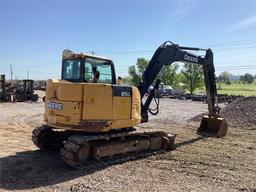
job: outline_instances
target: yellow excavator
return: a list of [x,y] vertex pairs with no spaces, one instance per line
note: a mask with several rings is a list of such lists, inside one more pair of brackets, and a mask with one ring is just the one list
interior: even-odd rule
[[[53,149],[60,149],[63,160],[69,165],[73,167],[82,165],[90,160],[98,160],[106,157],[108,158],[120,154],[126,154],[132,152],[145,151],[169,150],[174,148],[175,135],[160,131],[142,131],[134,128],[141,123],[148,122],[148,114],[157,115],[159,103],[155,96],[167,65],[168,66],[177,61],[202,65],[203,68],[209,114],[203,117],[197,133],[209,136],[221,137],[226,134],[228,126],[224,119],[219,117],[219,113],[220,109],[216,103],[217,97],[215,78],[215,72],[213,62],[213,54],[211,49],[203,49],[188,47],[183,47],[169,41],[162,44],[155,52],[148,66],[142,76],[142,80],[138,87],[120,85],[116,82],[116,78],[114,65],[111,59],[82,53],[76,54],[69,50],[64,50],[62,58],[62,72],[60,80],[51,79],[47,81],[45,104],[45,112],[44,116],[45,124],[33,130],[32,137],[34,144],[42,150]],[[198,56],[188,51],[206,51],[205,56]],[[157,102],[156,109],[150,109],[150,105],[153,99]],[[152,84],[153,88],[149,93],[147,97],[145,95]]]

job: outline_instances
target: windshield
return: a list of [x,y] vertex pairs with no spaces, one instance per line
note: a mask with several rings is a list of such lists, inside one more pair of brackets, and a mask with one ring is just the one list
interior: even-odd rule
[[85,58],[87,59],[79,60],[74,60],[70,59],[66,60],[63,60],[62,75],[62,79],[63,79],[76,82],[84,82],[101,83],[105,83],[112,84],[113,80],[112,65],[110,61],[93,58]]

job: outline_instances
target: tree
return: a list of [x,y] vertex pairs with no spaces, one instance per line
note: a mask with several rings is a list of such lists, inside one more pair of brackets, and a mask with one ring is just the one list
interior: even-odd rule
[[244,83],[252,84],[251,83],[253,82],[254,78],[251,74],[247,73],[245,75],[241,75],[239,80],[243,82]]
[[168,85],[177,86],[178,82],[177,69],[178,71],[179,65],[177,63],[173,63],[175,64],[169,65],[167,66],[164,73],[162,81],[165,85]]
[[130,77],[130,84],[138,86],[140,82],[142,77],[143,72],[145,71],[148,65],[149,61],[144,58],[137,58],[137,60],[136,65],[129,66],[128,71],[128,73]]
[[228,71],[225,71],[221,73],[221,77],[224,83],[226,83],[226,84],[230,82],[230,79],[231,75],[232,74],[228,73]]
[[239,79],[243,84],[244,82],[244,75],[241,75],[239,78]]
[[139,85],[139,83],[141,79],[139,75],[137,74],[135,65],[131,65],[133,66],[129,66],[128,71],[128,73],[131,78],[129,79],[130,81],[129,83],[133,85]]
[[223,89],[221,87],[221,83],[223,80],[221,75],[219,75],[216,80],[217,80],[218,88],[219,90]]
[[189,90],[192,95],[194,91],[197,87],[200,87],[203,83],[203,73],[202,66],[200,65],[196,65],[188,63],[186,64],[184,64],[184,69],[182,69],[181,73],[184,75],[183,82],[185,85],[185,87]]
[[[130,84],[135,85],[139,85],[140,82],[144,71],[145,71],[149,63],[149,61],[144,58],[137,58],[137,60],[136,65],[129,66],[128,71],[130,78]],[[163,77],[162,82],[167,85],[177,85],[178,83],[177,78],[177,74],[178,64],[174,64],[172,65],[168,65],[165,70]]]
[[137,58],[136,66],[138,70],[138,71],[142,77],[142,74],[146,69],[149,63],[149,61],[144,58]]

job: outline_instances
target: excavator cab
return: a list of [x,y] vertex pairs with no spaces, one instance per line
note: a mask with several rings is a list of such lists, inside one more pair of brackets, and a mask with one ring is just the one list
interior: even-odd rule
[[62,72],[62,80],[66,80],[71,82],[90,83],[99,83],[112,84],[116,84],[116,80],[114,66],[113,62],[110,59],[102,57],[95,57],[86,55],[86,57],[83,55],[79,57],[79,54],[75,54],[71,51],[69,50],[65,50],[63,51]]

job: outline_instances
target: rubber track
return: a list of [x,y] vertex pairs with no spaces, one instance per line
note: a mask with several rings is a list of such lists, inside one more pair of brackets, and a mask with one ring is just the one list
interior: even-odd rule
[[102,169],[106,167],[118,164],[120,164],[124,163],[128,161],[132,161],[145,158],[159,154],[162,154],[166,152],[166,150],[160,149],[162,150],[154,151],[148,151],[132,152],[125,155],[117,155],[113,157],[106,158],[98,160],[97,162],[93,161],[88,161],[86,162],[82,165],[76,168],[80,170],[89,170],[87,171],[98,169]]
[[40,149],[42,150],[44,149],[40,142],[40,137],[42,133],[50,129],[48,126],[44,125],[41,126],[36,128],[32,131],[32,140],[35,145]]
[[[86,166],[93,163],[86,163],[91,161],[86,160],[82,160],[78,158],[78,151],[82,148],[87,146],[83,146],[89,143],[88,142],[95,142],[102,140],[111,141],[111,139],[116,138],[128,137],[137,136],[158,136],[172,138],[174,143],[175,135],[168,135],[167,133],[160,131],[149,131],[143,132],[139,131],[136,131],[128,133],[126,132],[107,134],[105,135],[92,135],[88,136],[82,135],[73,135],[69,137],[67,141],[64,141],[64,146],[61,150],[61,154],[62,158],[66,163],[72,167],[77,167],[86,164]],[[175,144],[171,144],[171,146],[168,146],[168,149],[172,149],[174,145]],[[139,152],[129,152],[132,153],[141,153]],[[161,150],[163,149],[159,149],[157,151]],[[132,157],[127,157],[128,159]],[[90,157],[89,154],[88,157]],[[87,157],[84,158],[87,159]],[[115,155],[118,156],[120,155]],[[102,160],[97,160],[100,161]]]

